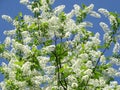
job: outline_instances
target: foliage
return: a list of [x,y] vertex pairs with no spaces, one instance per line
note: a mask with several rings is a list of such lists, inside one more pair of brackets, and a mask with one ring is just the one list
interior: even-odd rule
[[[94,11],[93,12],[94,4],[90,4],[89,6],[82,4],[82,7],[76,4],[75,3],[74,8],[70,13],[65,13],[64,10],[65,6],[63,5],[57,6],[59,7],[52,8],[52,4],[54,3],[54,0],[20,0],[20,3],[26,5],[29,10],[31,10],[34,15],[33,16],[27,15],[22,15],[21,11],[13,20],[10,16],[4,15],[1,17],[14,25],[15,29],[13,30],[4,31],[6,38],[2,44],[0,44],[0,54],[2,58],[6,59],[9,63],[7,64],[3,62],[0,68],[0,72],[4,74],[5,78],[0,84],[1,90],[119,90],[120,86],[117,81],[114,80],[114,77],[120,77],[120,72],[118,68],[114,68],[114,66],[120,66],[120,56],[119,52],[120,48],[119,42],[120,38],[119,32],[120,24],[120,15],[102,8],[98,9],[98,12]],[[99,23],[100,27],[102,28],[104,32],[103,43],[101,43],[100,36],[99,32],[95,33],[89,31],[89,28],[93,26],[92,22],[86,21],[85,20],[88,15],[93,16],[91,17],[101,18],[101,14],[108,18],[110,25],[108,25],[104,22]],[[105,54],[111,47],[111,45],[114,45],[112,55],[107,57]]]

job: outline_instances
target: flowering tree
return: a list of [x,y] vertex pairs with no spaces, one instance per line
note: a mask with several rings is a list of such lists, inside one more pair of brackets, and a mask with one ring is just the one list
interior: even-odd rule
[[[0,44],[0,54],[2,58],[8,60],[8,64],[3,62],[0,68],[0,72],[4,74],[5,78],[0,84],[2,90],[120,90],[120,85],[114,79],[115,76],[120,76],[120,72],[119,68],[114,68],[113,65],[120,66],[120,57],[119,53],[120,47],[118,42],[120,38],[119,31],[120,21],[119,14],[111,12],[107,10],[102,8],[98,9],[98,12],[92,10],[94,6],[92,3],[88,6],[84,5],[80,6],[76,4],[74,5],[74,9],[67,13],[63,11],[65,7],[63,4],[53,9],[51,6],[54,2],[54,0],[30,0],[32,1],[24,0],[20,0],[20,3],[24,4],[29,9],[33,12],[34,16],[26,15],[23,16],[21,12],[20,14],[13,19],[9,16],[3,14],[2,18],[13,24],[15,28],[14,30],[4,31],[4,34],[7,36],[3,43],[4,44]],[[103,43],[101,45],[101,41],[99,38],[100,34],[89,31],[86,27],[91,27],[93,26],[91,22],[85,21],[85,18],[89,15],[97,18],[101,18],[102,13],[108,20],[109,18],[110,26],[103,22],[98,23],[104,31]],[[110,47],[111,49],[111,45],[114,45],[112,55],[108,57],[104,55]]]

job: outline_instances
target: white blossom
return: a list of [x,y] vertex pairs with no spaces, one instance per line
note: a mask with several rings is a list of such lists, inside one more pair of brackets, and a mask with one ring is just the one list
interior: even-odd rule
[[11,38],[10,37],[6,37],[5,42],[4,40],[5,46],[6,47],[10,46],[11,40]]
[[30,37],[30,35],[28,31],[24,31],[20,34],[22,34],[22,37]]
[[33,9],[33,12],[39,12],[40,11],[38,7],[37,7]]
[[75,10],[70,10],[72,11],[66,14],[67,19],[69,19],[73,17],[75,13]]
[[74,6],[74,11],[77,17],[79,15],[80,11],[80,6],[76,4],[74,4],[73,8]]
[[64,10],[65,6],[66,5],[61,5],[57,7],[54,9],[54,14],[58,15]]
[[30,37],[26,37],[27,38],[24,38],[23,42],[25,43],[23,44],[27,44],[30,43],[32,39]]
[[80,29],[81,28],[86,27],[93,27],[93,24],[90,22],[86,21],[79,24]]
[[26,15],[25,14],[23,18],[26,24],[27,22],[28,24],[34,21],[32,17],[33,16]]
[[110,43],[109,42],[111,39],[111,35],[110,37],[109,33],[105,33],[103,39],[106,43]]
[[106,63],[106,59],[104,55],[102,55],[100,59],[100,62],[104,64]]
[[106,33],[110,32],[110,30],[107,24],[103,22],[100,22],[99,24],[104,31]]
[[93,68],[93,66],[92,61],[87,61],[87,63],[85,65],[89,68]]
[[43,50],[47,51],[45,52],[50,52],[55,50],[55,45],[49,45],[51,46],[44,47]]
[[83,10],[84,11],[82,12],[89,13],[93,10],[94,6],[94,4],[91,4]]
[[84,75],[85,74],[89,76],[93,75],[92,74],[92,69],[86,69],[88,70],[84,71]]
[[28,4],[29,0],[20,0],[20,3],[24,4]]
[[[63,85],[65,88],[67,84],[66,90],[77,90],[81,89],[92,90],[98,89],[105,90],[115,90],[113,89],[119,90],[120,86],[117,81],[110,81],[110,77],[120,76],[120,68],[115,68],[111,66],[113,65],[120,66],[120,62],[119,58],[117,58],[111,55],[110,58],[106,58],[105,53],[99,47],[101,43],[100,36],[98,32],[93,35],[91,31],[90,31],[88,27],[93,27],[93,24],[85,19],[78,24],[76,22],[76,18],[84,19],[82,17],[78,17],[78,15],[82,16],[82,14],[89,15],[98,18],[102,16],[94,10],[93,12],[94,4],[90,4],[89,6],[82,7],[82,10],[79,5],[75,4],[73,9],[68,13],[64,12],[65,5],[60,5],[53,9],[49,5],[53,4],[55,0],[20,0],[20,3],[25,4],[33,13],[38,12],[41,14],[37,17],[33,17],[29,15],[23,15],[23,21],[12,20],[12,18],[4,14],[2,17],[13,24],[15,28],[14,30],[5,31],[4,34],[7,35],[3,43],[5,47],[4,51],[0,52],[1,57],[8,60],[8,63],[2,62],[1,68],[0,68],[3,72],[8,78],[5,77],[4,81],[0,83],[0,89],[4,90],[8,90],[9,85],[13,84],[21,90],[64,90]],[[112,31],[106,23],[100,22],[99,24],[105,33],[103,38],[106,45],[109,44],[112,39],[111,35]],[[110,14],[106,9],[101,8],[97,11],[108,17],[111,25],[117,25],[116,17]],[[120,49],[119,42],[117,42],[113,48],[113,54],[118,53]],[[66,19],[62,23],[59,16],[63,11]],[[48,29],[43,30],[40,28],[45,27],[44,23],[48,23]],[[20,30],[21,38],[16,38],[20,35],[16,34],[18,29]],[[36,38],[40,43],[39,45],[33,42]],[[61,44],[65,47],[59,48],[55,47],[59,44]],[[50,40],[52,41],[50,45],[45,44]],[[21,23],[25,23],[25,27],[21,27]],[[118,32],[113,36],[117,37],[116,36],[119,32]],[[85,84],[82,87],[81,83]],[[11,48],[5,48],[9,46]],[[60,43],[60,39],[62,39]],[[2,50],[1,48],[0,46],[0,50]],[[38,28],[38,30],[35,29]]]
[[116,42],[114,48],[113,49],[113,53],[118,53],[120,49],[120,46],[118,42]]
[[69,38],[71,34],[72,33],[68,32],[65,34],[65,38]]
[[91,16],[98,18],[101,18],[100,14],[94,11],[90,11],[89,15],[90,13],[90,17]]
[[49,4],[53,4],[55,1],[56,0],[49,0]]
[[117,27],[117,22],[115,16],[111,15],[110,14],[109,19],[111,25],[116,25]]
[[7,21],[10,22],[12,22],[13,21],[11,17],[7,15],[2,15],[2,18]]
[[24,63],[21,69],[22,69],[24,75],[28,75],[28,77],[31,73],[31,69],[30,68],[32,64],[33,63],[26,61],[28,62]]
[[8,30],[3,32],[4,34],[8,36],[12,36],[16,34],[16,29],[12,30]]
[[83,80],[87,81],[89,77],[88,75],[84,75],[82,78],[82,80]]
[[98,13],[99,12],[104,15],[107,16],[109,16],[110,15],[108,10],[103,8],[99,8],[101,9],[98,9]]
[[78,86],[78,84],[76,83],[72,83],[71,87],[73,88],[77,88]]
[[19,24],[19,22],[15,20],[13,20],[13,24],[14,26],[18,26]]

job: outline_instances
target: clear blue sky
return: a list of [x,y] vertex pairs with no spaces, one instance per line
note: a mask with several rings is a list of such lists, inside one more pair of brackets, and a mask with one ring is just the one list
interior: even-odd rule
[[[21,0],[0,0],[0,42],[4,42],[3,41],[5,37],[3,34],[4,29],[5,30],[9,30],[13,29],[13,26],[9,23],[3,20],[2,21],[1,15],[5,14],[11,16],[13,19],[19,12],[23,12],[24,16],[26,14],[31,14],[31,12],[23,5],[19,4],[19,1]],[[72,11],[70,10],[74,7],[73,6],[75,3],[81,5],[83,2],[86,5],[88,5],[92,3],[95,5],[94,11],[95,10],[96,10],[102,7],[103,8],[105,8],[109,10],[110,11],[116,12],[120,13],[120,0],[56,0],[56,1],[53,6],[54,7],[62,4],[66,5],[65,12],[67,12]],[[90,29],[91,30],[94,32],[101,32],[99,33],[103,34],[103,30],[102,32],[101,28],[98,27],[98,23],[101,21],[105,21],[108,22],[106,18],[98,19],[93,18],[89,18],[86,20],[92,21],[94,24],[94,28]],[[3,80],[3,77],[0,73],[0,81]],[[118,78],[116,79],[120,81],[120,79],[119,80]],[[107,53],[108,55],[111,53]],[[1,65],[1,61],[0,59],[0,63]]]

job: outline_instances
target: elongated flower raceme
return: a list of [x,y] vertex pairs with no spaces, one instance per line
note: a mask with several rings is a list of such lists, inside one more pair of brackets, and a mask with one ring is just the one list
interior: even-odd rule
[[28,4],[29,0],[20,0],[20,3],[23,4]]
[[94,11],[90,11],[89,15],[90,13],[90,17],[91,16],[98,18],[101,18],[100,14]]
[[54,9],[54,14],[58,15],[64,10],[65,6],[66,5],[61,5],[57,7]]
[[108,10],[103,8],[99,8],[101,9],[98,9],[98,13],[99,12],[105,16],[108,17],[110,15]]
[[13,21],[11,17],[7,15],[2,15],[2,18],[7,21],[10,22],[12,22]]
[[120,49],[120,46],[118,42],[117,42],[114,47],[113,49],[113,53],[118,53]]
[[105,33],[109,33],[110,31],[110,30],[107,24],[103,22],[100,22],[99,24]]
[[11,38],[10,37],[6,37],[5,42],[4,40],[5,46],[6,47],[10,46],[11,40]]

